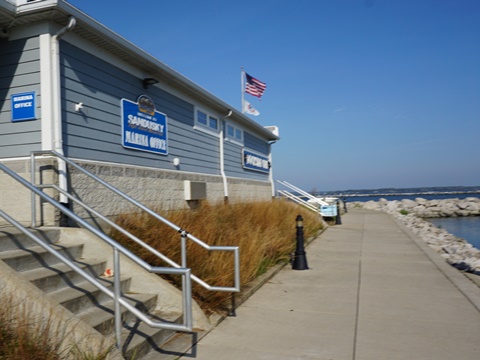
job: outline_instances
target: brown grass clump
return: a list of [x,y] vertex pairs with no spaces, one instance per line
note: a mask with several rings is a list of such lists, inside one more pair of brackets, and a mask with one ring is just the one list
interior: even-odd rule
[[21,300],[14,296],[2,287],[0,290],[0,322],[0,359],[11,360],[59,360],[64,359],[87,360],[106,360],[112,348],[94,349],[90,351],[81,350],[76,344],[65,344],[65,323],[60,322],[47,310],[44,314],[40,315],[33,310],[32,302],[27,298]]
[[57,346],[50,335],[48,322],[42,322],[32,318],[26,309],[22,306],[13,304],[11,301],[2,302],[0,309],[0,359],[21,360],[27,359],[36,360],[55,360],[60,359]]
[[[277,263],[288,261],[295,248],[295,219],[298,214],[303,215],[305,239],[314,235],[322,228],[321,218],[316,214],[284,200],[267,202],[212,205],[204,203],[196,210],[181,210],[168,213],[165,217],[209,245],[240,246],[240,262],[241,284],[245,285]],[[180,235],[167,226],[147,214],[125,214],[118,217],[117,222],[145,242],[179,264],[181,263]],[[233,286],[233,257],[231,252],[223,252],[207,251],[188,240],[188,255],[187,266],[192,269],[192,273],[212,286]],[[218,310],[231,294],[220,292],[211,292],[194,283],[193,288],[194,297],[204,308]],[[166,264],[119,233],[114,233],[112,236],[153,266],[166,266]],[[175,283],[180,282],[179,277],[169,279]]]

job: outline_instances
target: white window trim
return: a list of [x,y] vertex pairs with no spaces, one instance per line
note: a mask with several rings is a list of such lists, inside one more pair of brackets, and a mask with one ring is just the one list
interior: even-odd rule
[[[238,126],[228,122],[225,122],[225,140],[242,146],[244,145],[244,130]],[[235,137],[236,136],[232,137],[228,135],[228,126],[229,126],[233,127],[234,131],[239,130],[242,132],[242,139],[240,140]]]
[[[197,130],[213,135],[217,137],[219,136],[220,129],[221,123],[219,117],[214,115],[211,113],[202,109],[202,108],[195,107],[194,122],[194,129]],[[206,114],[207,118],[207,125],[205,125],[199,122],[198,121],[197,116],[198,118],[198,111],[202,112],[202,113]],[[209,122],[210,118],[213,118],[217,120],[217,129],[215,129],[209,126]]]

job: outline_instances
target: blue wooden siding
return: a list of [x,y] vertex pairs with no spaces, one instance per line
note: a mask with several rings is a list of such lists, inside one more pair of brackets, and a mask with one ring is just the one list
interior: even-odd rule
[[261,139],[250,133],[246,131],[244,131],[244,146],[248,149],[263,155],[267,155],[268,157],[270,146],[267,141]]
[[[155,86],[147,90],[143,89],[141,79],[65,41],[61,41],[61,81],[63,132],[64,151],[67,156],[76,158],[161,168],[173,170],[173,158],[178,157],[181,163],[179,170],[184,171],[220,175],[219,137],[194,129],[194,115],[195,105],[204,108],[202,103],[193,104]],[[0,157],[26,156],[33,150],[41,150],[41,120],[28,121],[16,123],[11,123],[10,98],[11,94],[29,91],[37,91],[37,115],[40,119],[40,99],[39,44],[38,37],[13,41],[0,40]],[[121,142],[121,111],[120,102],[123,97],[134,102],[142,94],[146,94],[154,100],[157,110],[168,115],[168,130],[169,152],[168,156],[122,148]],[[267,180],[269,175],[243,169],[242,164],[242,146],[225,140],[225,169],[227,176],[259,180]],[[266,156],[269,152],[268,142],[245,130],[244,135],[245,148]],[[81,112],[75,112],[75,104],[82,102],[85,106]]]
[[243,146],[236,142],[232,141],[226,140],[224,146],[225,172],[227,176],[232,177],[242,178],[256,180],[267,181],[270,175],[263,173],[246,169],[243,168],[242,150],[245,148],[251,151],[253,151],[261,155],[268,157],[269,151],[269,147],[268,142],[257,137],[246,131],[244,131],[244,144]]
[[[40,89],[39,41],[38,37],[11,41],[4,39],[0,39],[0,157],[13,157],[29,155],[30,151],[41,150],[41,139],[40,102],[41,98]],[[37,120],[26,121],[11,123],[11,95],[31,91],[36,91],[36,110]]]
[[[219,151],[218,138],[194,129],[194,105],[187,102],[157,87],[151,87],[147,90],[142,89],[142,80],[66,42],[62,42],[61,47],[63,107],[64,111],[64,143],[67,156],[86,159],[155,167],[173,170],[173,158],[177,157],[181,160],[180,170],[213,174],[219,174]],[[120,102],[123,97],[134,102],[142,94],[146,94],[154,100],[157,110],[166,114],[168,119],[169,156],[126,149],[121,146],[121,113]],[[83,113],[74,112],[74,105],[80,102],[84,104]]]

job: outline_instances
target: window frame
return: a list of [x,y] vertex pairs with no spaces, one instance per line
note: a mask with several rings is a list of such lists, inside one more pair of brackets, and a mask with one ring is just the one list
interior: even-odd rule
[[[217,136],[219,135],[220,127],[220,121],[218,117],[209,112],[202,109],[203,108],[197,108],[196,106],[195,110],[194,129],[202,131]],[[206,124],[202,122],[199,121],[199,113],[201,113],[205,115]],[[212,121],[214,121],[216,125],[216,127],[211,127]]]
[[[225,125],[225,139],[232,142],[243,146],[244,144],[244,130],[238,126],[230,122],[226,122]],[[233,135],[232,137],[229,133],[229,126],[233,131]],[[239,139],[237,136],[237,131],[238,132],[242,135]]]

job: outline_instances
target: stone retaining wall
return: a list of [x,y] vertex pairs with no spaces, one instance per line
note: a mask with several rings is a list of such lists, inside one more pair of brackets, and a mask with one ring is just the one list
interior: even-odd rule
[[363,203],[359,202],[355,202],[349,203],[350,207],[362,207],[366,209],[381,211],[388,213],[398,219],[428,244],[432,249],[438,253],[450,264],[458,269],[473,273],[480,275],[480,250],[475,248],[468,242],[449,233],[445,230],[437,227],[423,218],[430,218],[464,216],[480,216],[480,198],[472,198],[460,199],[428,200],[420,198],[413,200],[389,201],[385,199],[381,199],[377,202],[371,201]]
[[[186,208],[196,204],[185,201],[184,180],[206,183],[207,200],[213,203],[223,202],[224,198],[224,188],[222,176],[207,175],[147,168],[77,162],[83,168],[105,181],[149,208],[155,208],[167,211]],[[75,195],[104,215],[112,217],[124,212],[137,211],[131,204],[96,182],[86,175],[75,169],[69,167],[70,186]],[[270,182],[266,182],[242,179],[228,178],[229,202],[245,202],[270,201],[272,197]],[[88,213],[76,205],[74,211],[83,217],[88,217]]]
[[[222,176],[189,173],[142,167],[136,167],[117,164],[105,164],[77,161],[83,168],[120,190],[149,208],[161,209],[167,211],[197,206],[198,202],[185,200],[185,180],[196,182],[204,182],[206,186],[207,200],[212,203],[224,202],[224,188]],[[100,213],[111,218],[121,213],[139,210],[125,200],[78,170],[69,166],[68,171],[69,189],[75,196]],[[31,192],[6,174],[0,170],[0,208],[24,225],[31,226]],[[238,202],[247,202],[268,201],[272,200],[272,191],[270,182],[235,178],[228,178],[229,201],[233,203]],[[36,164],[36,184],[58,184],[57,160],[52,159],[37,159]],[[51,205],[37,200],[37,226],[58,226],[60,222],[60,212]],[[30,182],[30,159],[1,162]],[[71,207],[77,215],[92,222],[97,223],[95,217],[78,205],[71,203]],[[45,192],[58,200],[57,192],[46,188]],[[9,224],[0,217],[0,227]]]

